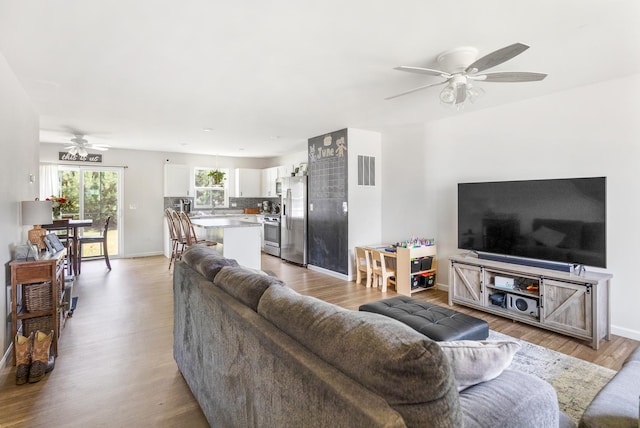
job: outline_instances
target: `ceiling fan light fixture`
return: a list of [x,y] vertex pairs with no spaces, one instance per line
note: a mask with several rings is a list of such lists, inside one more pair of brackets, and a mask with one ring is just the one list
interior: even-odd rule
[[467,99],[472,103],[473,103],[480,97],[485,93],[484,89],[477,87],[473,86],[470,84],[468,84],[467,91]]
[[439,98],[442,103],[447,105],[451,105],[455,104],[456,98],[456,91],[452,84],[448,84],[440,93],[440,94]]
[[87,150],[83,147],[80,147],[78,150],[78,155],[81,157],[86,157],[88,154]]

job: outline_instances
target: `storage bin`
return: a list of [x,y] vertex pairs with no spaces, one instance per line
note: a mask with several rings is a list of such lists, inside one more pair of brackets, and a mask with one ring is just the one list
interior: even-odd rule
[[432,267],[433,258],[429,256],[428,256],[421,259],[421,263],[420,270],[423,271],[430,270]]
[[420,286],[420,280],[421,276],[419,275],[411,277],[411,288],[415,288]]
[[22,319],[23,326],[23,330],[22,334],[27,337],[28,337],[30,333],[34,333],[38,330],[48,334],[52,330],[54,330],[53,317],[49,315],[46,316]]
[[419,272],[421,269],[421,259],[412,259],[411,262],[411,273]]
[[34,312],[50,310],[52,307],[52,291],[50,282],[44,282],[46,283],[30,284],[24,285],[24,292],[25,304],[27,312]]
[[429,274],[424,274],[419,276],[419,285],[420,287],[429,288],[434,286],[435,284],[435,273],[427,273]]

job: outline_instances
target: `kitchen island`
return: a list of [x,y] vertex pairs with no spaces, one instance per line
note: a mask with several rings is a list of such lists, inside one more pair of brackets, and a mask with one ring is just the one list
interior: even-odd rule
[[230,217],[208,217],[206,218],[192,218],[191,222],[199,231],[203,231],[207,240],[214,241],[218,243],[215,247],[224,257],[234,259],[241,265],[247,267],[255,269],[261,269],[261,224],[253,222],[249,222]]

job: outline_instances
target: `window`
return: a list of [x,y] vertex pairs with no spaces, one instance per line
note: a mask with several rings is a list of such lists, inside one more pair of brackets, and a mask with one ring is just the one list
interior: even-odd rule
[[213,169],[197,167],[194,170],[194,187],[195,191],[194,208],[205,208],[228,207],[228,182],[229,170],[222,168],[215,168],[225,173],[225,177],[222,184],[214,185],[212,179],[208,174]]

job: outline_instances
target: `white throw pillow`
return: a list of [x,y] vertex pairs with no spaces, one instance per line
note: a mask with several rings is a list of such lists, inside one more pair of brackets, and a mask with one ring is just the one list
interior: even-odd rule
[[469,387],[495,378],[501,374],[510,364],[515,353],[520,349],[520,345],[516,342],[504,341],[483,341],[461,340],[462,341],[441,342],[437,342],[450,361],[459,392]]

